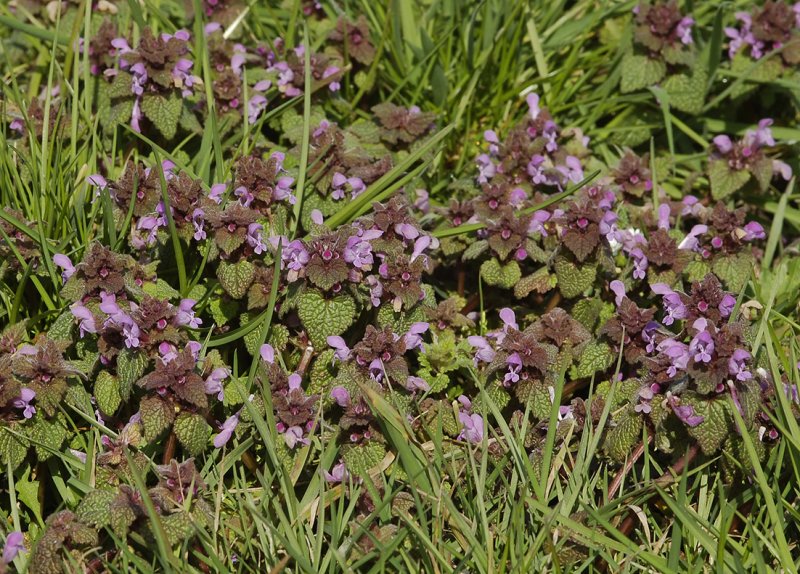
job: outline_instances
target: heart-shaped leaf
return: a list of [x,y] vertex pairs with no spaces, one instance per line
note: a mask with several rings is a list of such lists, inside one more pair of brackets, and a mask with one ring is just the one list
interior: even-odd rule
[[320,291],[314,290],[308,290],[299,296],[297,309],[299,316],[313,345],[319,349],[327,348],[327,336],[341,335],[353,322],[356,314],[356,303],[349,295],[337,295],[330,299],[325,299]]

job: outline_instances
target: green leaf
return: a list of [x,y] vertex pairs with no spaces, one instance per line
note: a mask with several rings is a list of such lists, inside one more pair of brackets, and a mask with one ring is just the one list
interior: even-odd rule
[[671,107],[690,114],[699,114],[704,106],[706,86],[708,80],[707,75],[704,69],[700,68],[691,77],[684,74],[678,74],[668,77],[663,84],[663,87],[669,95],[669,102]]
[[713,262],[712,269],[714,274],[718,276],[729,290],[735,293],[740,292],[753,272],[755,265],[755,261],[752,253],[747,251],[735,254],[720,256]]
[[664,63],[659,60],[653,59],[646,56],[628,54],[623,59],[621,63],[622,69],[620,88],[623,93],[627,93],[648,87],[660,81],[666,72],[666,67]]
[[117,355],[117,374],[119,382],[119,393],[122,400],[129,400],[132,385],[142,377],[149,364],[149,359],[144,352],[132,349],[124,349]]
[[[25,459],[29,446],[24,439],[14,435],[9,430],[4,427],[0,427],[0,459],[4,466],[11,465],[12,469],[16,469],[22,462]],[[15,425],[11,427],[17,432],[22,432],[21,427]]]
[[494,257],[484,262],[481,266],[480,270],[482,279],[488,284],[511,290],[521,279],[521,270],[517,261],[512,260],[502,266]]
[[155,283],[151,282],[144,283],[142,290],[147,294],[159,299],[167,299],[167,300],[180,298],[180,292],[172,287],[168,282],[159,277]]
[[111,519],[111,513],[110,508],[112,503],[117,495],[113,490],[103,489],[96,489],[86,494],[76,510],[77,517],[83,522],[96,527],[101,528],[109,524]]
[[641,416],[637,413],[632,412],[629,408],[621,414],[616,421],[616,425],[608,432],[605,445],[607,454],[613,459],[619,462],[624,461],[630,454],[634,446],[641,436],[642,422]]
[[479,240],[470,243],[468,247],[463,251],[462,259],[465,261],[473,260],[477,258],[482,254],[487,251],[489,245],[487,240]]
[[206,448],[211,432],[211,428],[205,420],[203,416],[195,413],[182,412],[178,416],[174,424],[174,432],[179,441],[187,450],[191,456],[197,456]]
[[516,298],[521,299],[527,297],[530,293],[534,292],[542,294],[547,292],[557,285],[557,279],[555,275],[551,275],[546,267],[543,267],[532,274],[522,278],[514,285],[514,294]]
[[733,432],[733,420],[727,404],[724,400],[705,400],[698,397],[683,396],[682,403],[691,404],[696,414],[704,417],[704,421],[694,427],[687,427],[689,434],[696,439],[704,454],[709,455],[715,454],[726,438]]
[[573,298],[581,295],[591,287],[595,280],[597,272],[596,264],[591,264],[585,263],[578,267],[571,261],[564,257],[558,257],[555,261],[555,271],[559,288],[562,294],[566,298]]
[[700,282],[711,270],[710,265],[704,261],[693,261],[688,264],[684,270],[684,274],[688,283]]
[[716,200],[723,199],[734,193],[743,187],[749,180],[751,176],[749,172],[745,170],[734,170],[730,168],[727,161],[723,159],[717,159],[709,161],[708,170],[708,176],[710,181],[712,197]]
[[385,446],[375,441],[370,441],[365,444],[349,448],[342,454],[346,469],[355,476],[362,477],[367,476],[369,470],[378,465],[382,460],[386,452]]
[[237,302],[224,297],[214,297],[210,302],[208,308],[216,325],[223,326],[238,315],[238,310],[239,306]]
[[171,426],[175,418],[175,412],[171,405],[167,402],[157,397],[144,397],[140,403],[140,411],[145,433],[145,437],[148,442],[152,442],[165,430]]
[[224,261],[220,262],[217,271],[217,276],[223,289],[234,299],[240,299],[245,296],[255,276],[256,270],[255,266],[246,259],[237,263],[232,264]]
[[53,323],[48,331],[48,338],[54,341],[66,342],[67,341],[72,341],[72,334],[75,322],[75,319],[70,310],[67,310],[59,316]]
[[356,314],[356,304],[352,297],[342,294],[335,296],[327,301],[318,290],[308,290],[299,296],[297,310],[304,327],[313,345],[319,349],[327,348],[327,336],[341,335],[353,322]]
[[19,500],[34,512],[39,522],[43,522],[43,518],[41,512],[41,504],[39,498],[39,489],[40,481],[36,480],[30,480],[31,469],[29,466],[22,475],[15,481],[15,488]]
[[174,138],[177,132],[178,124],[182,114],[182,98],[175,90],[167,97],[155,94],[147,94],[142,97],[141,104],[142,113],[152,122],[155,127],[166,139],[170,140]]
[[574,378],[584,378],[591,377],[595,372],[604,371],[613,363],[615,357],[611,349],[607,344],[593,341],[586,345],[580,355],[577,366],[575,367]]
[[27,430],[27,434],[34,444],[39,461],[43,461],[52,456],[52,450],[59,450],[67,435],[66,431],[60,422],[57,417],[51,420],[46,419],[40,411],[34,418],[33,423]]
[[112,416],[118,409],[122,401],[120,393],[120,385],[119,380],[107,371],[100,371],[96,379],[94,387],[94,393],[97,405],[101,412],[108,416]]

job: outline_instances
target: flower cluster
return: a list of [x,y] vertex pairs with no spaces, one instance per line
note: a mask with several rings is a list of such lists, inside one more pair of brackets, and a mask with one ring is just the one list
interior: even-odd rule
[[736,27],[725,27],[725,35],[729,38],[728,55],[733,60],[737,54],[743,53],[753,59],[758,60],[775,50],[783,48],[781,56],[786,64],[792,66],[800,62],[800,52],[796,33],[800,25],[800,3],[790,4],[782,0],[768,0],[763,6],[754,8],[751,12],[737,12],[735,16],[738,23]]
[[651,54],[660,55],[668,61],[675,58],[669,54],[675,51],[680,52],[682,48],[693,44],[692,33],[694,19],[689,16],[683,16],[680,11],[676,0],[670,0],[666,2],[658,2],[654,4],[641,3],[634,9],[636,26],[634,32],[636,42],[647,49]]

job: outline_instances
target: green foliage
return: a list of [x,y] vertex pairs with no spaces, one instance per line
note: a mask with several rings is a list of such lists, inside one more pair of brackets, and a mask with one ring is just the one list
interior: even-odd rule
[[621,77],[620,88],[623,93],[633,92],[653,85],[657,83],[662,79],[666,72],[666,66],[662,61],[641,55],[629,54],[623,58],[621,63],[622,75]]
[[321,292],[313,289],[301,294],[298,301],[298,314],[313,345],[317,348],[326,348],[328,336],[340,335],[355,321],[356,309],[355,301],[350,296],[342,294],[326,299]]
[[255,276],[256,269],[254,264],[247,260],[243,260],[236,263],[229,263],[225,261],[221,261],[217,269],[217,277],[224,290],[234,299],[240,299],[245,296]]
[[574,298],[579,296],[591,288],[595,280],[597,273],[597,266],[590,263],[583,263],[578,265],[566,257],[558,257],[555,261],[555,272],[559,289],[565,298]]
[[174,424],[174,432],[181,445],[183,445],[191,456],[196,456],[204,450],[211,434],[211,427],[208,425],[203,416],[195,413],[183,412],[176,417]]
[[521,279],[521,272],[519,264],[512,260],[502,265],[497,259],[493,258],[484,262],[481,266],[481,277],[488,285],[492,285],[507,289],[513,288]]

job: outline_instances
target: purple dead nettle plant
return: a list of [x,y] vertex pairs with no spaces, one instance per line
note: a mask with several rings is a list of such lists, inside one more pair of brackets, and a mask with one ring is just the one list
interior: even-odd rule
[[731,172],[750,172],[755,178],[762,189],[766,189],[773,177],[778,175],[787,181],[792,178],[792,168],[781,160],[772,158],[766,154],[766,148],[774,147],[776,143],[770,127],[773,123],[772,119],[766,118],[759,121],[758,126],[755,130],[747,130],[742,138],[736,142],[727,135],[718,135],[714,137],[711,158],[712,166],[714,161],[724,162]]
[[286,374],[276,362],[276,352],[270,344],[264,344],[260,349],[260,355],[270,388],[276,421],[276,431],[282,435],[287,447],[291,450],[301,445],[310,445],[309,437],[316,427],[319,395],[308,395],[302,387],[302,377],[299,373]]
[[[639,394],[645,402],[651,401],[656,394],[666,395],[666,400],[679,419],[691,427],[703,423],[703,417],[695,414],[692,406],[681,404],[680,393],[684,387],[708,401],[721,394],[730,394],[737,408],[745,416],[738,398],[743,385],[749,385],[753,380],[752,355],[747,351],[746,324],[741,317],[731,320],[736,301],[732,294],[724,292],[718,279],[713,275],[708,275],[703,281],[693,283],[690,294],[682,293],[660,283],[652,285],[653,292],[662,297],[664,312],[663,323],[677,329],[680,320],[684,329],[676,335],[657,324],[653,332],[652,342],[648,348],[650,355],[646,360],[651,370],[646,378],[647,389]],[[649,412],[645,406],[638,411]]]
[[[195,88],[202,80],[191,73],[194,66],[193,61],[189,58],[190,34],[185,30],[178,30],[173,34],[163,33],[159,36],[154,36],[150,29],[146,27],[136,49],[132,49],[125,38],[118,38],[112,41],[112,46],[116,48],[119,59],[119,69],[131,75],[131,92],[135,97],[130,126],[136,131],[141,131],[141,121],[144,116],[142,108],[142,98],[147,94],[156,94],[165,95],[170,94],[175,90],[184,98],[191,96]],[[104,72],[106,76],[115,76],[119,71],[111,69]]]
[[[584,175],[580,157],[567,151],[565,138],[546,109],[541,108],[539,94],[531,93],[527,97],[529,112],[524,121],[512,128],[503,142],[494,130],[484,131],[484,138],[488,147],[488,153],[480,154],[476,160],[478,171],[477,181],[480,185],[488,183],[498,176],[502,176],[513,186],[521,186],[528,192],[533,187],[553,187],[560,191],[570,183],[576,183],[582,180]],[[579,143],[578,147],[585,149],[589,140],[576,132],[575,137]]]
[[[306,47],[301,44],[292,49],[286,49],[284,42],[279,38],[273,41],[274,50],[265,53],[268,72],[279,93],[286,97],[295,97],[302,95],[305,83],[305,67]],[[340,57],[321,53],[313,53],[309,55],[312,90],[325,86],[332,92],[338,91],[343,74],[343,67]]]
[[693,45],[692,30],[695,20],[689,16],[682,15],[675,0],[670,0],[666,2],[657,2],[653,4],[643,2],[634,8],[635,22],[634,37],[637,43],[646,48],[651,54],[664,56],[667,61],[675,59],[669,52],[680,52],[684,47]]
[[[429,325],[426,321],[412,324],[403,336],[393,332],[390,326],[385,327],[381,330],[368,325],[362,340],[351,349],[341,336],[329,336],[327,342],[334,351],[334,361],[343,362],[352,361],[361,373],[378,383],[380,389],[388,385],[398,385],[411,393],[428,391],[428,384],[419,377],[410,375],[408,361],[405,356],[410,351],[418,351],[422,349],[423,341],[423,334],[429,330]],[[338,386],[332,396],[339,404],[343,396]]]
[[781,57],[785,65],[792,66],[800,62],[800,46],[798,46],[797,32],[800,27],[800,3],[791,4],[781,0],[773,1],[769,0],[763,6],[753,8],[751,12],[740,11],[735,14],[737,25],[724,28],[725,35],[729,38],[728,57],[733,60],[740,53],[754,60],[758,60],[774,51],[782,48]]

